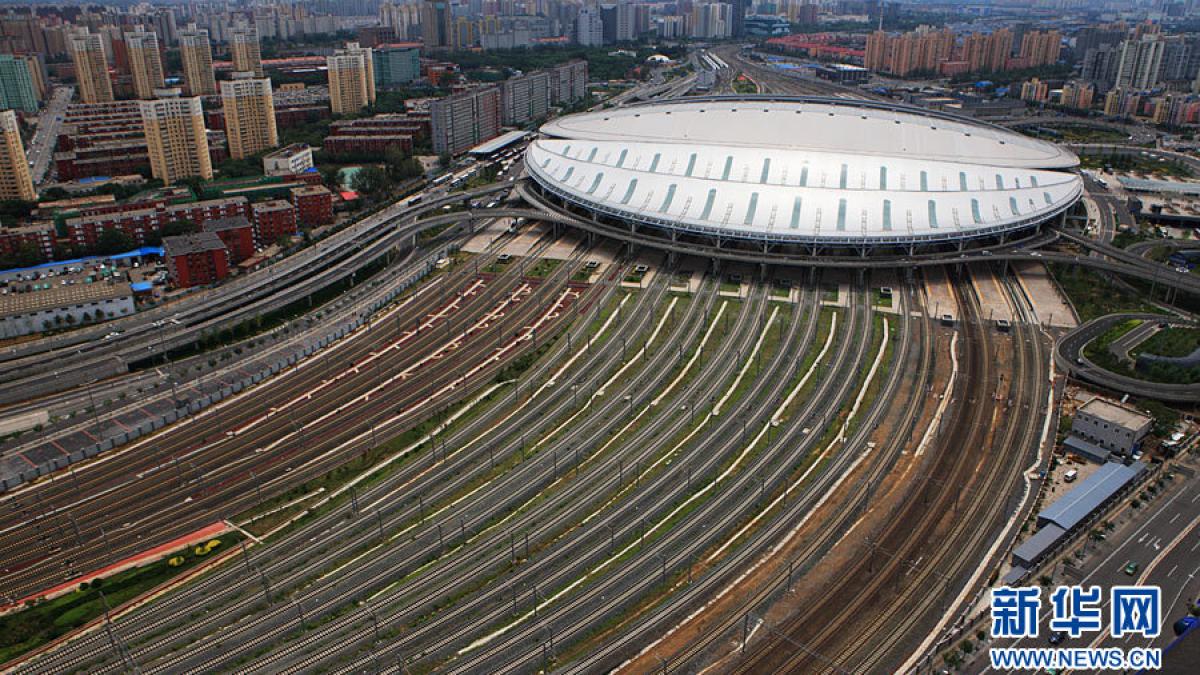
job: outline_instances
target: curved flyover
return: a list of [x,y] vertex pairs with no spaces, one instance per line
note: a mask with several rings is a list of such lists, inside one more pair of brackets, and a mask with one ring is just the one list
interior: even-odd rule
[[1107,370],[1090,360],[1083,352],[1085,346],[1119,323],[1133,319],[1149,321],[1165,321],[1178,326],[1195,326],[1190,323],[1177,318],[1147,313],[1119,313],[1108,315],[1091,320],[1063,336],[1056,342],[1054,353],[1056,366],[1074,377],[1108,389],[1137,396],[1178,403],[1194,403],[1200,399],[1200,384],[1174,384],[1156,383],[1127,376]]

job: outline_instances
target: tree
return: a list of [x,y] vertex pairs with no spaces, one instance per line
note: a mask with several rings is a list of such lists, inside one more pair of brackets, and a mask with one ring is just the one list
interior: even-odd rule
[[13,253],[6,255],[0,257],[0,269],[6,269],[32,266],[45,262],[45,257],[37,246],[30,242],[22,242]]
[[179,184],[190,189],[197,197],[202,197],[204,180],[197,176],[189,176],[178,180]]
[[376,166],[368,166],[361,169],[353,178],[351,186],[355,191],[372,196],[378,196],[390,189],[392,181],[387,172]]
[[228,160],[217,167],[218,171],[222,176],[231,178],[257,176],[262,174],[260,155],[256,155],[250,157]]
[[385,151],[385,159],[389,175],[395,180],[403,180],[423,175],[423,169],[419,161],[409,155],[398,147],[393,147]]
[[340,177],[340,167],[325,165],[318,169],[325,186],[334,191],[340,191],[342,188]]
[[7,224],[11,224],[21,219],[28,217],[33,210],[37,206],[36,202],[12,199],[0,201],[0,222]]
[[97,240],[97,244],[94,248],[95,252],[100,255],[106,255],[120,253],[132,250],[136,245],[132,237],[123,231],[115,228],[110,228],[102,231]]

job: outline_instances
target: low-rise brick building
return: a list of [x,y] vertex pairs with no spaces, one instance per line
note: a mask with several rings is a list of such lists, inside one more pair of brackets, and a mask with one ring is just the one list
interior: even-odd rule
[[296,234],[297,230],[296,210],[292,204],[284,200],[272,200],[252,205],[252,216],[259,246],[264,249],[274,243],[282,237]]
[[231,263],[235,265],[253,256],[256,249],[255,242],[254,227],[248,219],[241,215],[232,217],[209,220],[203,224],[203,231],[215,233],[221,240],[229,251]]
[[68,218],[64,224],[67,238],[71,244],[80,247],[90,247],[96,244],[101,233],[107,229],[117,229],[126,233],[136,244],[141,245],[158,233],[164,225],[177,221],[185,221],[200,226],[211,220],[248,215],[248,201],[243,197],[229,197],[219,199],[179,204],[168,204],[162,201],[127,205],[120,205],[120,210]]
[[358,154],[381,154],[391,148],[397,148],[410,154],[416,142],[429,136],[431,125],[428,115],[404,113],[402,114],[382,114],[367,118],[351,120],[340,120],[332,124],[328,135],[323,141],[323,149],[328,153],[335,155]]
[[309,185],[290,189],[291,197],[297,213],[298,223],[303,226],[316,226],[329,224],[333,222],[333,194],[322,185]]
[[230,263],[229,251],[218,235],[212,232],[202,232],[194,234],[168,237],[164,238],[163,245],[171,283],[178,288],[183,288],[214,283],[222,280],[229,275]]
[[0,255],[13,255],[31,247],[47,260],[52,259],[56,240],[55,227],[50,223],[39,223],[25,226],[0,228]]

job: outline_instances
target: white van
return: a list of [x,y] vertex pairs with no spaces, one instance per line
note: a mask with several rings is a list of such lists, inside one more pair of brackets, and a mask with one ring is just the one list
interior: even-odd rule
[[1064,474],[1064,481],[1069,483],[1075,481],[1078,475],[1078,471],[1075,469],[1071,469]]

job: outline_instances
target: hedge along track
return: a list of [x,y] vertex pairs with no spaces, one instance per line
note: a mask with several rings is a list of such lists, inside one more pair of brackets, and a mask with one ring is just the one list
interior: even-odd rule
[[[489,548],[494,551],[493,562],[502,563],[509,557],[509,539],[504,536],[504,532],[497,532],[493,538]],[[542,529],[549,531],[554,529],[556,523],[567,522],[571,520],[570,513],[556,516],[556,521],[542,525]],[[477,574],[470,568],[463,578],[463,582],[470,582]],[[675,355],[668,350],[659,350],[659,355],[668,360]],[[613,398],[619,407],[624,406],[619,395]],[[544,510],[553,510],[553,504],[549,504]],[[540,533],[534,533],[533,540],[540,538]],[[444,622],[446,618],[438,618],[433,620]],[[465,562],[471,564],[473,568],[479,566],[469,561]],[[456,586],[453,584],[441,584],[445,587]],[[586,479],[581,477],[578,482],[585,483]],[[276,670],[276,663],[271,665],[272,670]],[[437,582],[437,578],[430,581]],[[381,618],[380,623],[385,623]],[[386,610],[386,606],[380,609]],[[652,384],[647,382],[648,386]],[[549,479],[549,473],[546,478]]]
[[[84,651],[84,649],[74,649],[74,647],[72,647],[72,651]],[[160,628],[161,626],[161,621],[160,623],[154,627],[156,628]],[[565,274],[565,270],[570,268],[568,267],[564,267],[563,269]],[[83,647],[83,643],[80,643],[80,647]],[[46,659],[42,659],[42,662],[46,661]],[[221,586],[223,590],[223,588],[225,586]]]
[[[372,524],[368,520],[366,527],[370,528]],[[369,495],[365,498],[374,498]],[[415,504],[414,505],[413,512],[415,512]],[[364,502],[367,500],[361,500],[360,501]],[[270,549],[273,550],[278,550],[277,548],[275,549]],[[413,514],[415,517],[415,513]],[[486,459],[486,454],[485,457]]]
[[[878,535],[868,538],[887,555],[881,563],[876,564],[877,555],[861,556],[833,590],[807,611],[794,614],[772,632],[802,645],[804,649],[772,653],[767,648],[780,646],[776,639],[767,639],[737,666],[738,672],[753,672],[761,668],[777,669],[781,672],[830,667],[840,670],[853,665],[844,663],[845,654],[832,651],[847,622],[854,622],[864,636],[871,636],[886,623],[869,618],[864,627],[862,617],[868,603],[873,607],[886,597],[888,605],[910,609],[901,598],[891,598],[887,590],[905,582],[907,573],[913,570],[910,562],[918,559],[922,543],[935,533],[954,500],[953,485],[967,485],[974,467],[963,448],[981,447],[987,406],[975,405],[968,410],[966,401],[958,406],[949,431],[939,436],[941,451],[931,459],[943,475],[942,488],[929,504],[917,499],[908,500],[895,515],[883,524]],[[982,374],[982,382],[988,383],[991,360],[985,333],[979,326],[977,306],[969,288],[955,283],[955,292],[963,312],[962,325],[966,327],[966,367],[963,380],[969,382]],[[935,487],[926,472],[919,488],[925,490]],[[914,571],[921,576],[933,569],[935,561]],[[920,585],[909,585],[902,592],[905,597]],[[809,626],[820,626],[812,636],[804,630]],[[878,614],[891,615],[885,608]],[[960,402],[966,397],[959,391]]]
[[[678,526],[668,528],[631,555],[620,578],[607,575],[541,616],[543,625],[552,625],[554,644],[561,646],[583,637],[600,616],[614,616],[660,583],[660,565],[674,570],[696,550],[700,550],[741,516],[737,510],[725,510],[723,516],[718,510],[731,505],[720,499],[700,499]],[[465,655],[453,664],[454,671],[487,670],[506,670],[530,667],[541,658],[549,636],[540,627],[530,626],[508,635],[503,642]],[[709,463],[700,470],[702,476],[717,470],[732,457],[740,446],[747,453],[751,447],[744,447],[735,424],[727,424],[723,441],[714,433],[708,438],[709,444],[718,443],[724,447],[712,453],[705,448],[697,450]],[[748,466],[736,465],[739,469],[729,474],[719,494],[726,498],[746,492],[758,486],[756,469],[771,460],[770,453],[758,453]],[[836,376],[824,381],[800,418],[807,417],[830,389],[837,387],[845,394],[852,378],[837,380]],[[836,372],[851,367],[861,359],[846,360],[851,342],[841,344]],[[774,395],[779,395],[790,381],[789,377],[773,378]],[[861,308],[854,313],[854,325],[860,325],[863,312]],[[754,424],[766,423],[768,415],[759,414]],[[666,521],[656,522],[654,530],[671,522],[671,515]],[[605,603],[603,609],[594,606],[597,601]],[[861,344],[856,354],[861,357],[863,350]]]
[[[832,521],[821,529],[791,560],[789,567],[776,575],[715,621],[709,616],[710,626],[699,639],[691,641],[684,649],[665,658],[663,666],[669,670],[697,668],[699,660],[714,644],[740,625],[745,615],[761,609],[775,596],[787,590],[789,581],[817,563],[849,529],[862,514],[871,496],[905,448],[907,438],[918,421],[924,401],[922,397],[932,372],[930,365],[933,353],[932,334],[924,320],[912,321],[910,309],[916,307],[911,286],[905,285],[906,299],[900,310],[902,346],[892,357],[895,365],[909,362],[909,341],[902,336],[915,329],[920,335],[918,379],[909,389],[903,407],[905,419],[883,447],[872,452],[868,472],[849,492],[861,495],[854,507],[839,510]],[[665,605],[656,614],[639,621],[606,647],[612,655],[598,653],[575,665],[578,670],[607,666],[616,654],[639,649],[639,655],[654,651],[651,634],[671,621],[693,621],[707,611],[703,605],[693,610],[688,603],[701,604],[708,598],[729,593],[738,581],[734,574],[739,569],[731,566],[727,574],[714,573],[705,576],[680,597]],[[779,555],[772,551],[781,548],[787,531],[813,511],[812,502],[823,493],[812,491],[808,498],[802,497],[790,504],[783,504],[784,511],[762,527],[775,533],[763,539],[762,545],[775,544],[763,555]],[[869,421],[859,426],[860,432],[846,444],[849,449],[864,443],[882,415],[886,403],[892,400],[903,378],[903,370],[893,367],[888,381],[875,396],[875,410],[868,414]],[[761,551],[743,547],[746,560],[761,559]],[[839,471],[831,470],[826,473],[835,479]]]

